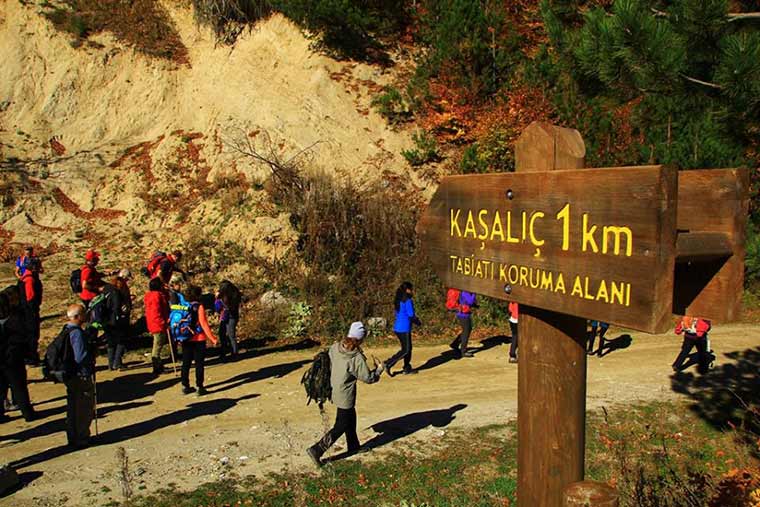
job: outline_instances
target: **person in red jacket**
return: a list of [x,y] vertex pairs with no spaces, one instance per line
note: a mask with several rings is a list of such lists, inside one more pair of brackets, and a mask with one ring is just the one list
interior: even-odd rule
[[189,385],[189,372],[192,362],[195,361],[195,374],[198,397],[207,394],[204,384],[204,370],[206,350],[206,341],[210,340],[216,346],[219,342],[212,332],[207,320],[205,309],[200,302],[202,292],[199,286],[190,285],[184,294],[191,308],[192,324],[195,328],[194,335],[190,338],[182,342],[182,356],[181,379],[183,395],[197,391]]
[[164,289],[163,282],[157,277],[150,280],[149,285],[149,290],[144,297],[145,315],[148,332],[153,336],[152,358],[153,374],[156,375],[163,373],[163,365],[160,357],[163,346],[167,341],[167,336],[169,313],[169,306],[168,295]]
[[697,350],[698,363],[698,372],[702,374],[707,371],[711,358],[708,350],[707,341],[707,334],[711,327],[710,321],[704,319],[693,317],[685,316],[678,321],[675,330],[676,335],[684,334],[681,350],[672,366],[673,372],[680,372],[692,349],[696,346]]
[[39,365],[40,361],[38,349],[40,334],[40,312],[43,288],[39,275],[42,271],[42,265],[38,258],[33,256],[33,252],[30,247],[27,251],[30,256],[21,270],[17,269],[19,276],[19,285],[23,318],[29,342],[26,358],[26,364]]
[[91,249],[86,252],[85,258],[86,262],[81,269],[81,277],[82,289],[80,296],[85,308],[89,308],[90,301],[98,295],[104,283],[103,277],[109,275],[114,275],[114,272],[106,274],[100,272],[96,269],[100,259],[99,253]]

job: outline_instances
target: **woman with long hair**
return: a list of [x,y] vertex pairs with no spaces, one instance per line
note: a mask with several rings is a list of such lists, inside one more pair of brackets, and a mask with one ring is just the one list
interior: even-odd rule
[[399,340],[401,346],[400,350],[385,362],[385,367],[389,376],[393,376],[391,369],[402,357],[404,362],[403,371],[404,374],[412,374],[418,372],[411,367],[412,347],[412,325],[421,325],[420,321],[416,315],[412,298],[413,296],[413,286],[409,281],[405,281],[397,288],[394,300],[394,309],[395,313],[394,332]]

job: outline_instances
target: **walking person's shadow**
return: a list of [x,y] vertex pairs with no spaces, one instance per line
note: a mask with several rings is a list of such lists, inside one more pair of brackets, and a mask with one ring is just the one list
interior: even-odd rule
[[[458,404],[449,408],[412,413],[377,423],[370,427],[378,434],[363,445],[361,449],[372,450],[413,434],[429,426],[441,428],[449,425],[455,418],[455,413],[465,408],[467,404]],[[325,459],[326,462],[336,461],[348,457],[349,453],[345,452]]]

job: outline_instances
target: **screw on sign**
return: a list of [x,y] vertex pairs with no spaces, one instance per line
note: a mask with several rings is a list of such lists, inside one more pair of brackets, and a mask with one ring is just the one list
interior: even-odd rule
[[584,169],[585,146],[578,131],[535,122],[524,131],[516,145],[516,173],[465,175],[444,178],[416,228],[431,264],[447,286],[521,303],[521,358],[518,369],[518,503],[524,507],[561,507],[566,486],[584,479],[586,365],[585,342],[586,319],[604,321],[650,333],[663,332],[671,326],[673,314],[690,314],[725,322],[738,317],[743,279],[744,245],[748,200],[748,172],[738,169],[679,171],[673,167],[658,165],[618,168]]

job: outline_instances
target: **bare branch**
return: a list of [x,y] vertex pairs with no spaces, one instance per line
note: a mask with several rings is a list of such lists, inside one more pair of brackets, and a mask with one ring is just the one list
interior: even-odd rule
[[681,73],[681,77],[690,82],[708,87],[719,90],[723,90],[723,86],[713,83],[700,80]]

